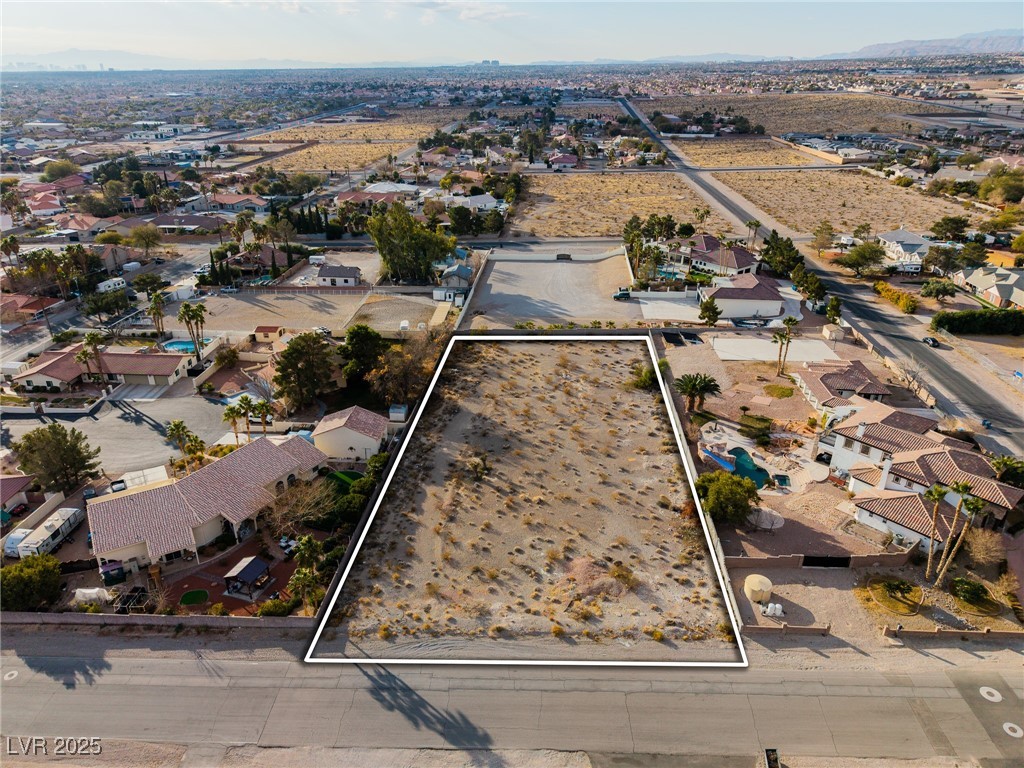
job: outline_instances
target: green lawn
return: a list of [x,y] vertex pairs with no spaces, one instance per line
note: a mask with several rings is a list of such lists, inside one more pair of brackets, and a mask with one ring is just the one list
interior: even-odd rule
[[183,594],[180,600],[180,604],[184,606],[189,606],[202,604],[208,601],[209,595],[206,590],[192,590]]

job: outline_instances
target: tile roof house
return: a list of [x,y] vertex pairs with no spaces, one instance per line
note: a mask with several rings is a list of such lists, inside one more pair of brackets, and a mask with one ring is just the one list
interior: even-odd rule
[[386,437],[389,422],[388,418],[358,406],[353,406],[341,411],[326,415],[314,429],[312,435],[314,443],[322,452],[333,458],[360,461],[364,461],[380,451],[381,446]]
[[214,210],[223,210],[235,212],[239,212],[247,210],[255,212],[267,212],[270,207],[269,201],[257,195],[247,194],[216,193],[208,196],[210,208]]
[[792,372],[794,380],[813,408],[831,417],[843,418],[857,405],[851,398],[857,397],[867,401],[882,401],[892,393],[880,382],[861,361],[825,361],[805,363],[803,368]]
[[757,273],[759,262],[754,254],[742,246],[737,245],[727,246],[720,244],[716,239],[706,235],[705,244],[708,248],[696,247],[691,247],[687,259],[693,269],[706,273],[731,276],[748,273]]
[[1024,269],[1009,269],[998,267],[978,267],[957,272],[952,277],[954,283],[976,295],[980,295],[986,300],[1000,308],[1024,309]]
[[783,313],[784,301],[774,280],[759,277],[751,273],[745,273],[730,277],[715,278],[711,286],[700,286],[697,291],[698,301],[704,301],[713,297],[721,312],[722,319],[759,317],[764,318],[777,317]]
[[21,503],[27,503],[25,492],[35,483],[35,476],[20,474],[1,474],[0,479],[0,505],[5,511]]
[[261,437],[179,480],[166,480],[89,500],[87,510],[95,556],[100,566],[118,561],[133,571],[157,561],[166,562],[199,550],[226,530],[232,530],[236,535],[251,522],[254,528],[259,513],[272,504],[276,495],[298,480],[312,478],[328,458],[302,437],[284,439]]
[[949,534],[955,516],[955,508],[944,501],[940,502],[934,539],[930,538],[933,505],[918,494],[891,490],[871,489],[855,496],[852,502],[856,510],[854,516],[857,521],[882,532],[900,536],[906,545],[917,541],[925,553],[931,548],[941,550]]
[[90,372],[96,376],[101,376],[106,383],[146,384],[152,386],[169,386],[186,375],[190,355],[158,352],[135,348],[110,346],[101,351],[99,364],[95,361],[90,362],[90,369],[75,360],[76,355],[84,346],[79,343],[58,351],[44,352],[33,362],[32,366],[14,376],[12,382],[28,387],[57,387],[64,391],[81,382]]

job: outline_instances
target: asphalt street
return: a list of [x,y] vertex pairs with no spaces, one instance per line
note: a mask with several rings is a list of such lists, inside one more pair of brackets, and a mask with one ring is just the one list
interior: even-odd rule
[[[483,667],[407,667],[310,665],[295,661],[223,661],[206,658],[147,658],[144,648],[129,657],[62,657],[23,646],[2,658],[3,700],[0,729],[6,737],[76,735],[200,746],[252,744],[268,747],[298,746],[561,750],[624,755],[649,753],[751,758],[763,747],[778,747],[782,757],[927,758],[941,756],[989,760],[989,766],[1020,766],[1024,744],[1003,726],[1020,724],[1024,691],[1019,667],[980,662],[969,669],[908,674],[832,670],[716,670]],[[132,643],[111,639],[112,646]]]

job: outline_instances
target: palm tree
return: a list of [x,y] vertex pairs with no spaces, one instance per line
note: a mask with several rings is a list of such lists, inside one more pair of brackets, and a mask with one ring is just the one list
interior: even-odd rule
[[319,581],[313,570],[309,568],[297,568],[292,575],[288,583],[288,589],[302,600],[304,608],[309,608],[309,601],[311,597],[319,588]]
[[155,329],[158,335],[162,338],[164,333],[165,301],[162,293],[155,291],[150,299],[150,303],[144,313],[153,320]]
[[177,445],[182,455],[183,459],[187,458],[186,447],[188,440],[192,433],[182,420],[172,420],[166,427],[165,434],[167,439]]
[[295,546],[293,550],[294,558],[298,567],[315,570],[320,561],[323,554],[323,544],[311,535],[306,535],[298,538]]
[[75,354],[74,358],[75,362],[85,366],[86,374],[89,379],[92,379],[92,368],[91,370],[92,355],[89,350],[83,347]]
[[929,536],[932,543],[929,548],[925,577],[926,579],[931,577],[935,547],[935,543],[937,536],[937,521],[940,504],[950,490],[940,484],[935,484],[928,489],[923,495],[926,500],[933,503],[933,511]]
[[954,516],[944,550],[936,567],[939,573],[944,571],[947,562],[949,558],[951,548],[950,544],[954,539],[957,533],[957,526],[960,521],[963,507],[966,499],[971,490],[971,484],[964,482],[950,484],[949,490],[959,496]]
[[694,374],[685,374],[677,378],[673,383],[673,387],[678,393],[686,398],[685,407],[687,411],[703,410],[706,396],[721,393],[721,388],[716,379],[705,373],[696,373]]
[[697,222],[698,228],[711,216],[711,209],[706,206],[697,206],[693,208],[692,213],[696,222]]
[[783,367],[782,360],[783,353],[787,339],[787,335],[785,331],[781,330],[775,330],[771,338],[771,342],[778,345],[777,368],[777,375],[780,375]]
[[236,407],[245,419],[247,440],[251,442],[251,417],[254,413],[256,402],[248,395],[243,395],[236,401]]
[[[952,550],[946,558],[943,568],[939,572],[936,578],[935,586],[941,588],[945,579],[948,570],[963,544],[969,530],[972,526],[977,515],[986,508],[986,502],[976,497],[970,497],[961,500],[962,506],[967,512],[967,518]],[[948,548],[951,540],[947,544]]]
[[196,333],[196,351],[201,354],[204,344],[203,340],[207,310],[204,304],[198,303],[192,306],[193,321]]
[[783,324],[785,328],[785,339],[780,368],[778,372],[780,375],[784,374],[786,361],[792,339],[796,334],[794,330],[799,321],[794,317],[787,317],[783,319]]
[[87,351],[90,356],[97,363],[97,373],[102,380],[103,372],[103,362],[101,350],[105,339],[99,332],[93,331],[86,332],[83,342],[83,351]]
[[[203,440],[193,433],[190,433],[185,444],[185,449],[189,458],[195,458],[197,469],[201,467],[206,445]],[[189,462],[186,458],[186,473],[189,474]]]
[[707,395],[717,395],[721,393],[721,388],[716,379],[708,374],[702,373],[697,374],[697,411],[704,411],[705,399]]
[[748,232],[747,240],[749,245],[752,237],[755,241],[756,239],[757,230],[760,226],[761,222],[755,219],[752,219],[745,222]]
[[10,235],[0,240],[0,253],[8,257],[14,257],[15,262],[15,266],[20,266],[20,260],[18,255],[20,252],[20,243],[15,235]]
[[272,404],[266,400],[259,400],[254,403],[252,413],[260,418],[263,436],[267,434],[267,427],[268,419],[272,417],[274,410]]
[[230,423],[232,429],[235,437],[237,447],[239,444],[238,422],[244,416],[238,407],[234,405],[226,406],[222,415],[222,420],[227,423]]
[[195,331],[193,320],[192,305],[186,301],[180,305],[176,318],[178,321],[184,324],[193,342],[193,348],[197,350]]

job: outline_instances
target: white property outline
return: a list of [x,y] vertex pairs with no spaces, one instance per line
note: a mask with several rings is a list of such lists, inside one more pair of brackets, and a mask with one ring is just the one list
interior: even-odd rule
[[[405,434],[401,447],[354,549],[349,557],[344,572],[307,650],[303,661],[310,663],[362,664],[493,665],[640,667],[718,667],[747,668],[749,664],[737,622],[711,538],[703,509],[695,487],[695,468],[687,451],[682,431],[670,402],[671,395],[658,364],[659,359],[651,335],[518,335],[456,334],[450,339],[410,427]],[[481,659],[477,660],[416,658],[355,658],[347,657],[315,658],[313,652],[328,622],[361,548],[404,456],[406,449],[439,379],[455,344],[464,341],[475,342],[602,341],[608,342],[643,341],[647,344],[679,452],[683,463],[706,543],[742,661],[645,661]]]

